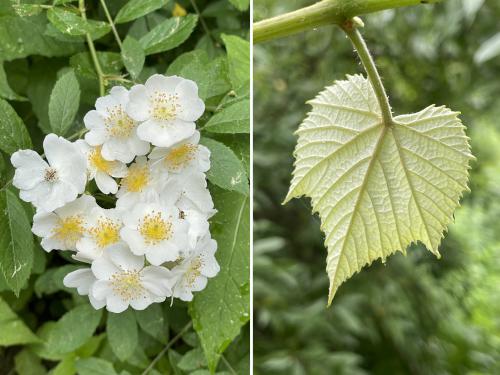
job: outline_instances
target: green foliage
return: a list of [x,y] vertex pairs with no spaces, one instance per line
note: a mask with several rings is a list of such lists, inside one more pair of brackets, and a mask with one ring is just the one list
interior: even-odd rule
[[[239,107],[248,115],[249,76],[235,88],[229,62],[239,58],[236,51],[229,52],[220,35],[248,40],[249,12],[240,12],[228,1],[196,1],[204,20],[204,26],[199,21],[199,15],[189,2],[178,2],[187,12],[187,16],[173,17],[174,1],[158,0],[142,1],[106,1],[111,18],[117,22],[116,27],[122,47],[112,31],[100,0],[84,0],[86,18],[81,14],[80,1],[39,1],[27,2],[0,2],[0,145],[0,262],[2,270],[0,274],[0,367],[7,372],[17,371],[20,375],[120,374],[140,375],[151,365],[150,374],[202,374],[215,373],[226,374],[232,367],[240,374],[249,374],[249,338],[247,321],[249,315],[248,268],[240,265],[249,259],[249,213],[248,208],[249,136],[239,133],[244,127],[238,120],[224,124],[230,134],[218,134],[204,130],[205,125],[233,102],[247,101]],[[153,73],[176,74],[196,81],[207,108],[197,124],[207,145],[212,148],[212,170],[209,184],[219,212],[211,225],[223,233],[217,238],[222,269],[220,275],[208,281],[207,289],[194,294],[200,297],[207,293],[207,301],[216,300],[221,292],[211,284],[223,289],[229,272],[239,281],[242,290],[229,290],[228,298],[238,302],[235,309],[227,312],[232,321],[222,322],[217,314],[210,313],[221,306],[212,303],[204,314],[205,302],[185,303],[177,299],[149,306],[145,311],[129,311],[119,315],[94,310],[76,290],[64,287],[62,280],[66,274],[82,266],[73,263],[70,252],[44,252],[31,235],[32,208],[19,200],[10,186],[13,170],[9,162],[10,155],[18,149],[32,148],[41,154],[43,137],[52,131],[75,139],[82,134],[84,113],[92,109],[102,86],[106,93],[115,85],[131,86],[145,81]],[[225,230],[217,221],[240,216],[243,201],[247,202],[240,227],[229,221]],[[235,269],[227,270],[229,252],[233,254]],[[249,67],[249,55],[245,54],[239,61]],[[232,205],[217,197],[227,193]],[[190,314],[204,321],[193,325]],[[93,40],[95,56],[89,47],[87,39]],[[99,204],[108,207],[104,197],[98,197]],[[243,241],[234,246],[232,234]],[[3,324],[16,328],[8,332]],[[222,354],[226,360],[217,362]],[[97,58],[101,72],[96,67]]]
[[250,47],[249,42],[236,36],[230,35],[222,35],[222,38],[226,46],[228,53],[228,59],[230,74],[230,78],[233,88],[235,89],[246,82],[250,79]]
[[215,133],[250,133],[250,103],[248,99],[244,100],[234,102],[226,106],[219,112],[214,115],[207,123],[204,128],[207,131]]
[[[324,269],[326,253],[318,217],[311,217],[309,199],[294,200],[285,206],[281,204],[287,193],[294,159],[292,155],[297,139],[294,133],[310,108],[305,102],[346,74],[362,73],[362,69],[342,31],[335,27],[325,27],[254,47],[254,268],[254,374],[376,375],[397,374],[495,374],[499,372],[500,322],[498,279],[500,262],[498,256],[500,238],[498,230],[500,168],[499,86],[500,62],[497,57],[477,66],[472,57],[483,42],[498,32],[497,21],[500,14],[498,2],[488,1],[474,11],[471,6],[475,1],[444,1],[439,5],[404,8],[363,17],[364,31],[396,113],[409,113],[434,103],[462,111],[460,117],[467,129],[477,161],[470,164],[470,193],[465,195],[439,248],[442,258],[438,260],[420,245],[410,246],[405,257],[400,254],[392,255],[385,263],[377,261],[352,278],[339,289],[331,306],[326,309],[325,292],[329,281]],[[310,1],[259,0],[254,2],[254,14],[259,20],[308,5]]]

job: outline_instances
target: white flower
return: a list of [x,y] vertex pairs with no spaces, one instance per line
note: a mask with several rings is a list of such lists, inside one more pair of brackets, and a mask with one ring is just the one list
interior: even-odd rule
[[57,209],[53,212],[49,212],[39,211],[34,215],[33,220],[32,232],[38,236],[43,237],[41,243],[42,248],[48,252],[54,249],[63,250],[76,250],[76,243],[81,239],[85,232],[86,228],[86,222],[88,214],[92,208],[97,207],[97,205],[94,197],[87,195],[82,195],[80,198]]
[[194,173],[175,175],[170,175],[167,183],[164,189],[160,191],[160,202],[164,205],[174,205],[183,211],[194,210],[198,210],[209,218],[216,212],[211,195],[207,187],[207,183],[204,174],[199,172],[192,172]]
[[38,209],[49,212],[54,210],[73,200],[84,191],[87,179],[85,158],[75,145],[65,139],[54,134],[49,134],[44,138],[43,147],[48,163],[37,153],[32,150],[21,150],[14,153],[11,157],[11,163],[16,169],[12,184],[20,190],[20,198],[26,202],[30,202]]
[[162,173],[158,173],[151,170],[150,162],[148,164],[146,157],[138,157],[134,163],[129,166],[126,176],[121,180],[120,187],[116,195],[119,198],[115,206],[120,209],[128,209],[139,203],[157,201],[159,192],[164,190],[168,176],[166,172]]
[[120,313],[127,309],[129,305],[136,310],[142,310],[148,307],[152,303],[164,301],[166,297],[171,295],[171,290],[169,286],[171,275],[169,270],[163,267],[151,266],[144,267],[144,257],[133,255],[127,247],[122,245],[118,245],[106,250],[106,255],[94,261],[91,267],[97,281],[91,286],[90,295],[97,300],[105,300],[106,304],[107,310],[114,313]]
[[100,207],[95,207],[90,212],[87,218],[86,225],[86,230],[84,235],[76,244],[77,253],[72,257],[77,260],[90,263],[94,260],[101,257],[105,249],[122,242],[120,235],[120,230],[122,226],[121,212],[116,209],[104,209]]
[[210,168],[210,150],[204,146],[199,144],[200,136],[199,132],[195,131],[194,135],[187,139],[176,144],[166,148],[159,147],[155,147],[149,155],[148,157],[153,161],[154,168],[164,168],[170,173],[188,173],[193,171],[196,172],[207,172]]
[[123,218],[124,226],[121,230],[121,236],[128,245],[133,253],[137,255],[145,255],[147,260],[154,265],[159,265],[165,262],[172,261],[177,259],[181,250],[187,246],[187,240],[188,226],[187,222],[179,218],[179,210],[174,207],[166,207],[155,204],[139,204],[130,212],[123,212]]
[[99,309],[105,306],[106,302],[104,299],[98,301],[93,295],[89,293],[93,285],[97,279],[96,278],[90,268],[83,268],[69,273],[64,277],[63,282],[64,285],[69,288],[77,288],[78,294],[83,295],[88,295],[91,304],[95,309]]
[[220,269],[214,255],[217,249],[217,244],[215,240],[211,239],[209,234],[208,234],[200,240],[194,250],[190,253],[177,265],[171,269],[174,284],[172,288],[173,297],[177,297],[184,301],[190,301],[194,298],[192,292],[202,290],[206,287],[207,279],[216,276]]
[[144,85],[134,85],[130,91],[130,100],[127,106],[127,113],[136,120],[143,122],[139,126],[137,132],[139,137],[143,140],[151,142],[154,146],[169,147],[193,135],[196,127],[194,122],[202,115],[205,109],[204,103],[198,96],[198,88],[195,82],[176,76],[167,77],[156,73],[148,79]]
[[89,146],[87,142],[83,140],[77,140],[76,143],[80,150],[87,157],[87,165],[88,179],[90,180],[95,179],[96,184],[100,191],[106,194],[110,193],[115,194],[118,189],[118,184],[112,177],[120,178],[125,176],[127,172],[126,164],[120,161],[109,161],[103,158],[101,152],[102,146],[97,146],[95,147]]
[[110,95],[98,98],[95,106],[96,110],[92,110],[85,115],[84,120],[85,125],[89,132],[85,135],[85,139],[90,146],[98,146],[102,145],[102,155],[105,160],[117,160],[127,163],[131,162],[136,155],[146,155],[149,151],[149,143],[138,138],[137,133],[137,122],[127,115],[125,109],[129,101],[129,93],[124,87],[116,86],[110,90]]

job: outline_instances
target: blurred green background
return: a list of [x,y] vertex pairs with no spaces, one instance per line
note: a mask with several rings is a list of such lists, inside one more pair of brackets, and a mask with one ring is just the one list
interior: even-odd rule
[[[363,32],[378,64],[396,114],[416,112],[433,103],[461,111],[477,161],[472,165],[470,185],[472,192],[464,197],[440,249],[443,258],[439,260],[421,246],[413,246],[406,257],[400,254],[391,256],[384,266],[379,260],[341,286],[330,308],[326,308],[328,283],[325,267],[326,252],[318,218],[311,216],[309,200],[303,198],[281,206],[290,182],[296,137],[292,134],[310,108],[305,102],[335,80],[363,71],[349,42],[338,27],[326,27],[256,46],[254,52],[254,213],[255,217],[254,274],[254,361],[256,374],[350,374],[410,374],[414,375],[453,374],[500,374],[500,0],[449,0],[435,6],[420,6],[379,13],[364,17],[365,25]],[[311,1],[254,0],[254,19],[258,20],[310,5]]]

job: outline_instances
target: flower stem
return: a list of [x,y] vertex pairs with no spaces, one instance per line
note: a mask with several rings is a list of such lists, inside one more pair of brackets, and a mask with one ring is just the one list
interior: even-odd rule
[[191,4],[193,7],[193,8],[197,14],[201,24],[205,32],[212,42],[215,42],[209,28],[208,27],[197,5],[196,0],[190,0]]
[[120,37],[117,31],[113,20],[110,14],[106,4],[105,0],[100,0],[101,5],[103,8],[106,17],[111,27],[116,41],[121,51],[122,47],[122,42]]
[[351,41],[364,67],[370,82],[373,88],[379,104],[382,114],[384,125],[389,126],[393,125],[392,110],[384,86],[374,61],[364,39],[358,29],[357,23],[361,21],[349,20],[342,25],[341,27],[345,32]]
[[[96,51],[91,35],[88,33],[86,33],[86,38],[89,49],[96,71],[98,75],[99,85],[99,90],[100,96],[104,96],[105,92],[105,88],[104,75],[98,59]],[[87,20],[86,13],[85,4],[85,0],[79,0],[79,10],[82,18],[85,22]]]
[[258,22],[253,24],[253,43],[258,43],[291,35],[303,31],[326,25],[336,24],[340,25],[352,17],[383,10],[420,4],[435,3],[442,0],[348,0],[322,0],[310,6],[288,13]]

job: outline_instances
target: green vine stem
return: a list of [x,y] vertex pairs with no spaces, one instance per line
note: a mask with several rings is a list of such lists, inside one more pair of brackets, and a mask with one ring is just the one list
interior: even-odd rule
[[258,22],[253,25],[253,44],[283,37],[322,26],[334,24],[341,25],[346,21],[354,17],[383,10],[420,4],[436,3],[442,0],[322,0],[310,6],[288,13]]
[[[105,88],[104,75],[98,59],[97,53],[91,36],[89,33],[86,33],[86,38],[89,49],[96,71],[98,75],[99,85],[99,90],[100,96],[104,96],[105,92]],[[85,0],[79,0],[79,10],[82,18],[85,22],[87,19],[86,15]]]
[[382,114],[382,118],[384,125],[389,126],[393,125],[392,110],[385,89],[372,56],[358,28],[363,23],[356,16],[355,18],[344,23],[341,27],[345,32],[351,41],[364,67],[370,82],[373,88],[379,104]]
[[112,29],[113,34],[118,45],[121,51],[122,47],[122,41],[118,33],[113,20],[110,14],[106,4],[105,0],[100,0],[101,5],[104,11],[106,17]]

